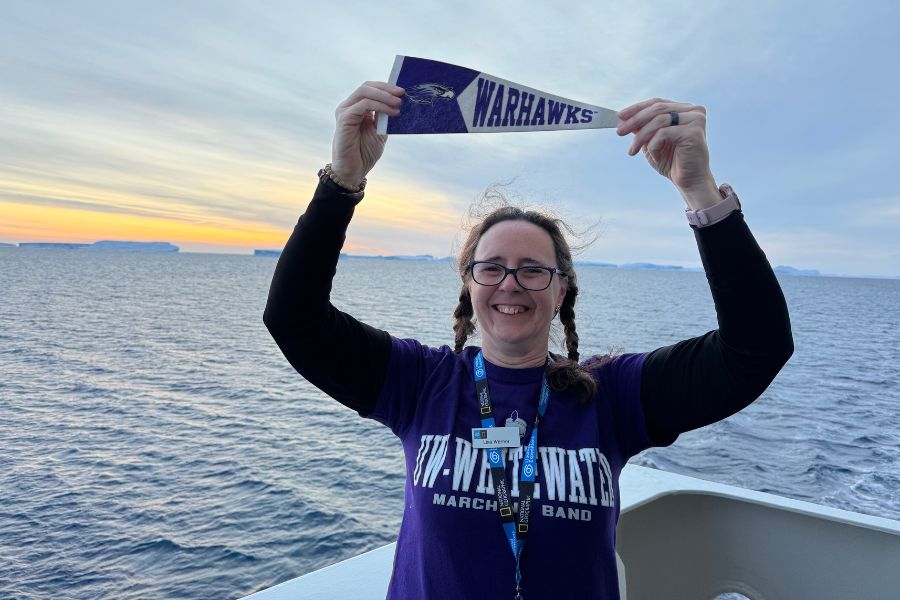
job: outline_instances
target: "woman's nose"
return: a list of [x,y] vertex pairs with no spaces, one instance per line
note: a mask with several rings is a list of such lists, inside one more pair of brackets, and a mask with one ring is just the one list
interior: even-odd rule
[[499,286],[499,288],[505,291],[512,291],[516,289],[523,289],[519,285],[513,273],[508,273],[504,279]]

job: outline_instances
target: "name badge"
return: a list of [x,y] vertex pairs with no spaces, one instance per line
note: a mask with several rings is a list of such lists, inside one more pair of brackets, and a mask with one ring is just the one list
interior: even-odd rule
[[518,427],[495,427],[491,428],[472,428],[472,439],[474,448],[501,448],[503,447],[516,448],[520,446],[520,436]]

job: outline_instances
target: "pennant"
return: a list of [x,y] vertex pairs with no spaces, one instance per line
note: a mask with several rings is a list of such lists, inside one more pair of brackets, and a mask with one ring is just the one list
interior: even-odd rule
[[467,68],[431,60],[397,55],[395,59],[389,82],[406,89],[398,117],[378,113],[377,132],[383,134],[422,134],[539,131],[579,129],[613,128],[619,126],[617,111],[560,97]]

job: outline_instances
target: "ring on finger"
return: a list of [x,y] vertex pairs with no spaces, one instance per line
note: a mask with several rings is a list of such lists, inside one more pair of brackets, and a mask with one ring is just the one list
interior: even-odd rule
[[670,126],[677,126],[679,123],[679,113],[675,111],[669,112],[670,116]]

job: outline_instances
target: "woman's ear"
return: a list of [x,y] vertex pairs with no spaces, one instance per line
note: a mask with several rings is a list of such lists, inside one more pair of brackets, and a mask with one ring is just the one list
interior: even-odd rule
[[568,289],[567,285],[562,285],[561,288],[557,298],[556,305],[561,306],[567,293]]

